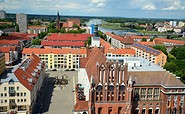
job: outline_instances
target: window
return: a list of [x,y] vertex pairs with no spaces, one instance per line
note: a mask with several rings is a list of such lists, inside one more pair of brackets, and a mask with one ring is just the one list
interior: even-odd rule
[[147,97],[149,100],[152,99],[152,94],[153,88],[148,88]]
[[24,99],[24,102],[26,102],[26,99]]
[[6,98],[7,94],[7,93],[5,93],[4,95]]
[[184,95],[181,95],[181,102],[185,101],[184,100]]
[[174,101],[177,101],[178,96],[176,94],[174,97]]
[[26,92],[25,91],[24,96],[26,96]]
[[17,90],[19,90],[19,87],[17,87]]
[[149,110],[148,114],[152,114],[152,109],[149,109]]
[[7,100],[5,100],[5,103],[7,103]]
[[8,90],[6,89],[8,88],[4,87],[4,91]]
[[18,100],[17,98],[17,102],[20,102],[19,98]]
[[17,96],[19,96],[19,93],[17,93]]
[[23,96],[23,93],[21,93],[21,96]]
[[159,109],[156,109],[155,112],[155,114],[159,114]]
[[142,114],[146,114],[146,109],[142,109]]
[[3,97],[3,93],[1,93],[1,97]]
[[154,91],[154,99],[157,100],[159,99],[159,93],[160,95],[159,91],[159,88],[155,88]]
[[141,99],[145,99],[146,95],[146,88],[142,88],[141,91]]

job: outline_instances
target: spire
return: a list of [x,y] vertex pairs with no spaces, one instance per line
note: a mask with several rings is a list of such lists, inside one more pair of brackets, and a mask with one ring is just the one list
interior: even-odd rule
[[57,13],[57,20],[60,20],[59,10]]
[[57,29],[60,29],[60,17],[59,12],[58,10],[57,15],[56,21]]

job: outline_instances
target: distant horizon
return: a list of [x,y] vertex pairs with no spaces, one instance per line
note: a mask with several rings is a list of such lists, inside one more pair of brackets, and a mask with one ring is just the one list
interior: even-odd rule
[[60,13],[60,15],[86,16],[115,17],[138,18],[142,18],[173,19],[185,19],[185,0],[123,0],[115,0],[117,1],[109,0],[78,0],[80,1],[72,0],[66,0],[68,1],[62,0],[0,0],[0,9],[4,10],[7,12],[15,13],[20,12],[27,14],[34,14],[51,15],[55,15],[58,10]]
[[[83,15],[67,15],[69,14],[64,15],[59,12],[60,16],[65,16],[63,17],[67,16],[71,17],[69,16],[74,17],[72,16],[77,17],[92,17],[107,18],[126,18],[141,19],[159,19],[166,20],[164,19],[171,20],[185,20],[185,18],[180,19],[176,18],[161,18],[163,17],[159,18],[155,17],[156,18],[144,17],[126,17],[112,16],[97,16]],[[17,12],[19,13],[23,13],[28,15],[32,15],[45,16],[43,15],[48,16],[57,16],[57,12],[56,10],[56,14],[43,14],[35,13],[31,13]],[[6,12],[6,14],[15,14],[16,16],[17,13],[10,12]]]

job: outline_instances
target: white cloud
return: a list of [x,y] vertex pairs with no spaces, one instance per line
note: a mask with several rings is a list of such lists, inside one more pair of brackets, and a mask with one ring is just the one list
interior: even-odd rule
[[99,3],[95,6],[98,7],[105,7],[107,5],[104,3]]
[[171,6],[170,7],[162,8],[162,10],[177,10],[177,7]]
[[92,3],[96,4],[101,3],[105,3],[107,1],[105,0],[92,0]]
[[144,6],[141,8],[144,10],[156,10],[157,8],[152,4],[148,4]]

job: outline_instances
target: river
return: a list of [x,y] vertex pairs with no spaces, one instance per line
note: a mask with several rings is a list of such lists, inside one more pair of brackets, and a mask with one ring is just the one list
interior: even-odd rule
[[[119,30],[115,29],[105,28],[99,26],[98,29],[103,32],[105,33],[106,32],[113,32],[118,35],[122,35],[128,32],[132,32],[131,31],[125,30]],[[103,23],[103,20],[99,19],[91,19],[90,21],[86,23],[88,26],[91,26],[91,24],[98,24],[99,25]]]

